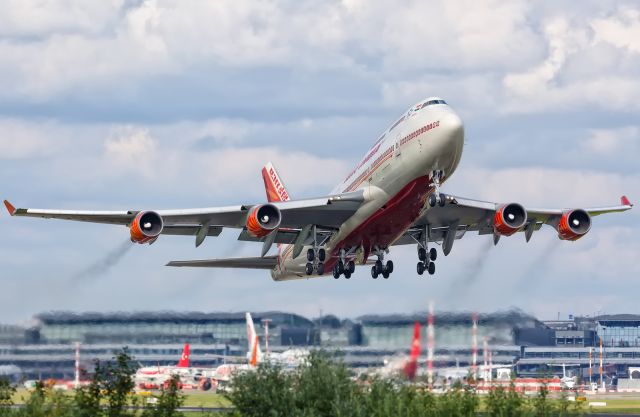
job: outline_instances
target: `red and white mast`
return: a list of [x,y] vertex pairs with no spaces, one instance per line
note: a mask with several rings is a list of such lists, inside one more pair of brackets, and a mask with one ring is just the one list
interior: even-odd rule
[[75,348],[75,368],[74,389],[78,389],[80,385],[80,343],[76,341]]
[[427,329],[427,368],[428,382],[429,388],[433,388],[433,363],[435,342],[434,319],[434,307],[433,302],[430,302],[429,305],[428,324]]
[[472,326],[472,367],[471,371],[474,379],[477,379],[477,352],[478,348],[477,333],[477,320],[478,316],[477,313],[473,313],[472,318],[473,323]]

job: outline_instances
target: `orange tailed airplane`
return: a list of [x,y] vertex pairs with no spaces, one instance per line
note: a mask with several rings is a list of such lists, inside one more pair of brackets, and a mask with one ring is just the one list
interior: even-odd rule
[[[440,188],[454,173],[461,159],[464,143],[464,129],[461,119],[443,99],[432,97],[416,103],[383,132],[356,166],[330,194],[315,198],[292,200],[275,168],[269,162],[262,171],[268,201],[223,207],[165,210],[84,211],[16,208],[5,200],[5,205],[12,216],[40,217],[122,225],[128,227],[132,241],[141,244],[154,242],[161,235],[192,235],[197,247],[209,236],[218,236],[224,228],[240,229],[239,240],[262,242],[261,256],[247,258],[211,259],[169,262],[168,266],[187,267],[248,268],[269,270],[273,279],[279,281],[327,275],[351,277],[357,265],[371,265],[371,276],[388,278],[393,271],[393,262],[384,259],[393,245],[415,244],[417,248],[416,272],[434,274],[437,251],[430,243],[439,243],[445,256],[449,254],[455,241],[470,232],[492,236],[495,244],[502,237],[522,232],[527,241],[545,224],[554,228],[560,239],[571,241],[581,238],[590,230],[593,216],[632,209],[629,200],[623,196],[618,205],[588,208],[570,208],[530,209],[516,203],[485,202],[445,193]],[[276,255],[266,255],[275,243],[278,249]]]

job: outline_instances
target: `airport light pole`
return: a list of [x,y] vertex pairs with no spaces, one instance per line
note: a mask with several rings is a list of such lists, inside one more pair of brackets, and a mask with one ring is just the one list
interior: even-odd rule
[[269,323],[273,320],[269,319],[262,319],[262,322],[265,329],[265,346],[266,354],[269,355]]

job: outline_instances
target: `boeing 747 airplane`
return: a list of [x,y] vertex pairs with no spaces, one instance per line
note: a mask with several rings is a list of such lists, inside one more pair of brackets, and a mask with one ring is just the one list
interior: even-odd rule
[[[527,241],[545,224],[554,228],[560,239],[572,241],[581,238],[590,230],[593,216],[628,210],[633,206],[623,195],[619,205],[589,208],[528,209],[519,204],[480,201],[441,192],[441,187],[454,173],[461,159],[464,142],[464,130],[462,120],[444,100],[433,96],[412,106],[376,140],[359,163],[329,195],[316,198],[292,200],[275,168],[269,162],[262,171],[268,201],[223,207],[171,210],[84,211],[16,208],[5,199],[5,205],[12,216],[40,217],[122,225],[128,227],[132,242],[152,244],[160,235],[193,235],[197,247],[209,236],[218,236],[224,228],[240,229],[239,240],[262,242],[260,257],[171,261],[167,265],[177,267],[251,268],[269,270],[273,279],[277,281],[332,275],[349,279],[358,265],[370,265],[372,278],[387,277],[394,271],[393,261],[384,259],[394,245],[414,244],[417,248],[417,274],[434,274],[438,252],[432,243],[439,243],[445,256],[449,254],[456,240],[471,232],[492,236],[495,244],[502,237],[522,232]],[[267,255],[275,243],[278,254]]]

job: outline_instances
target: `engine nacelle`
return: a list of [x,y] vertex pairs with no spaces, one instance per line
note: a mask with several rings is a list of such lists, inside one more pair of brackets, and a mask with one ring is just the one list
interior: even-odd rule
[[154,242],[162,231],[164,226],[162,218],[159,214],[153,211],[141,211],[136,216],[130,226],[130,231],[131,241],[140,244],[149,243],[149,244]]
[[563,240],[569,240],[574,241],[585,235],[590,230],[591,224],[591,217],[585,210],[579,209],[564,212],[558,224],[557,230],[559,238]]
[[524,226],[527,220],[527,214],[525,209],[520,204],[514,203],[510,203],[499,208],[496,212],[494,218],[494,232],[499,235],[510,236]]
[[281,218],[281,214],[279,209],[273,204],[265,204],[252,208],[247,219],[246,226],[248,233],[257,238],[261,238],[267,235],[280,226]]

